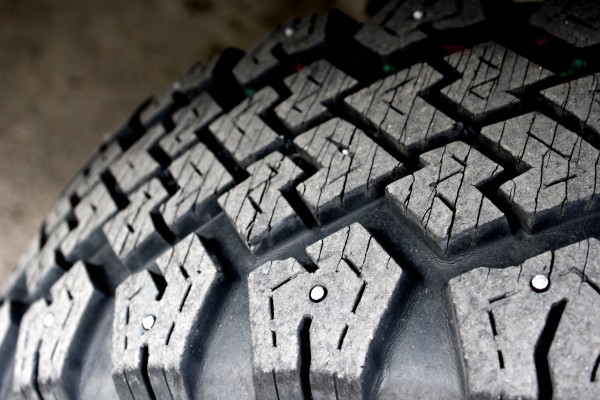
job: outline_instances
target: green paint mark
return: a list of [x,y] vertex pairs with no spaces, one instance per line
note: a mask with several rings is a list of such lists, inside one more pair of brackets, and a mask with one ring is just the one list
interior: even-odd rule
[[588,63],[584,60],[580,59],[575,59],[571,64],[569,70],[560,73],[559,76],[564,77],[572,75],[580,69],[586,66],[587,64]]
[[390,73],[396,72],[396,70],[393,66],[389,64],[385,64],[383,67],[383,70],[384,72],[389,74]]
[[248,88],[246,90],[245,88],[245,93],[248,98],[253,96],[256,92],[254,89]]

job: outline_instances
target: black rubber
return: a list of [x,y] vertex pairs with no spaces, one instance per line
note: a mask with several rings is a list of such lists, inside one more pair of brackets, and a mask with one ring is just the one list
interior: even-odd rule
[[250,53],[230,50],[189,72],[159,96],[144,103],[69,185],[16,267],[0,303],[0,399],[141,398],[263,399],[446,398],[594,399],[600,397],[600,173],[600,32],[597,28],[600,3],[592,1],[548,1],[541,3],[409,0],[387,2],[371,20],[361,25],[335,10],[281,25]]

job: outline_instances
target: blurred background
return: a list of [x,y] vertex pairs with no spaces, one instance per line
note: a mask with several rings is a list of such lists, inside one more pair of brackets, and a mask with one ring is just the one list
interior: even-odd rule
[[358,20],[365,19],[366,0],[63,0],[0,0],[0,279],[4,279],[37,229],[61,191],[98,146],[103,137],[121,125],[141,101],[153,94],[159,93],[196,61],[205,59],[227,47],[235,47],[248,50],[275,26],[292,18],[335,7]]

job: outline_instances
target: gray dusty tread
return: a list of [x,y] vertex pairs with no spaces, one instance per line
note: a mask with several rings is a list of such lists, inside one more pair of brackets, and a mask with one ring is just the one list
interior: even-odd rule
[[591,209],[597,204],[597,196],[600,189],[600,177],[598,173],[600,154],[598,150],[579,136],[558,123],[539,113],[529,113],[524,115],[491,125],[482,129],[481,135],[495,147],[507,153],[514,159],[522,173],[501,186],[499,192],[518,214],[527,228],[531,229],[542,223]]
[[335,118],[295,138],[294,143],[305,152],[321,167],[316,173],[297,186],[298,192],[317,220],[321,220],[322,214],[336,210],[347,208],[351,201],[355,205],[357,196],[369,197],[375,195],[385,182],[392,179],[395,173],[401,173],[401,164],[357,127],[343,120]]
[[160,148],[169,156],[171,160],[176,159],[180,154],[199,140],[196,132],[204,128],[218,116],[222,113],[221,109],[208,93],[203,92],[187,107],[175,113],[173,119],[176,125],[172,132],[169,132],[159,143]]
[[[480,4],[475,0],[451,0],[447,1],[441,0],[428,1],[424,0],[411,0],[407,1],[391,1],[374,17],[366,23],[356,35],[357,40],[377,53],[384,56],[425,39],[427,35],[418,28],[422,25],[427,25],[440,30],[469,27],[483,21],[484,17]],[[421,19],[417,19],[412,16],[416,10],[425,13]]]
[[600,97],[600,74],[595,74],[560,84],[541,91],[542,98],[549,102],[555,111],[561,116],[570,115],[575,117],[579,126],[583,129],[589,128],[593,131],[596,137],[600,139],[600,105],[599,101]]
[[502,172],[503,168],[467,144],[460,142],[455,142],[440,148],[430,151],[422,155],[421,160],[428,166],[387,186],[386,195],[400,211],[421,228],[441,248],[445,250],[466,243],[469,247],[488,234],[508,233],[508,225],[504,214],[478,189]]
[[383,134],[401,151],[406,153],[426,147],[430,141],[442,137],[452,137],[454,122],[450,118],[423,99],[422,93],[439,83],[443,76],[427,64],[419,63],[389,76],[345,98],[344,102],[358,115],[365,118]]
[[281,229],[284,225],[288,229],[293,229],[302,226],[302,222],[292,207],[283,196],[284,191],[294,190],[293,184],[303,177],[303,172],[291,159],[278,152],[275,152],[249,166],[247,171],[251,176],[220,197],[218,201],[225,212],[236,226],[241,236],[250,248],[265,240],[271,243],[282,234]]
[[203,143],[197,143],[178,158],[168,167],[179,188],[175,194],[159,207],[163,219],[172,232],[181,237],[187,226],[193,225],[207,220],[210,215],[204,214],[203,206],[211,199],[216,199],[226,186],[230,185],[233,180],[226,169],[215,156]]
[[275,104],[279,96],[272,88],[265,88],[247,99],[228,113],[224,115],[211,124],[209,128],[215,137],[240,165],[247,166],[257,159],[257,157],[275,143],[280,136],[264,122],[259,115]]
[[[379,15],[361,26],[335,12],[307,17],[281,26],[245,57],[233,49],[196,68],[138,110],[66,189],[19,263],[0,309],[0,354],[9,368],[1,375],[0,399],[13,388],[26,397],[88,397],[90,393],[135,398],[243,398],[239,394],[264,398],[380,398],[399,392],[397,382],[415,382],[404,393],[418,393],[427,364],[437,362],[423,397],[463,394],[483,398],[501,393],[537,397],[537,380],[552,380],[555,398],[591,398],[599,363],[596,314],[599,248],[595,238],[550,253],[538,254],[598,235],[599,133],[597,62],[589,56],[596,37],[585,32],[594,12],[577,21],[578,27],[551,28],[559,38],[572,29],[579,31],[576,44],[546,37],[550,50],[583,58],[579,69],[561,73],[544,42],[532,50],[526,41],[542,34],[540,17],[558,4],[550,1],[530,19],[514,20],[516,32],[525,32],[523,44],[497,29],[488,5],[484,15],[477,1],[408,1],[390,1]],[[552,286],[547,293],[531,293],[527,282],[513,280],[516,267],[521,274],[538,269],[551,275]],[[485,297],[510,285],[524,285],[522,292],[492,301]],[[571,1],[557,20],[570,22],[584,11]],[[309,300],[314,285],[325,285],[328,294],[321,303]],[[497,320],[490,339],[489,304]],[[568,294],[567,305],[552,298],[558,292]],[[57,322],[47,329],[42,326],[50,312]],[[522,266],[503,269],[506,257],[515,265],[529,258]],[[236,376],[240,385],[221,388]],[[508,389],[504,376],[516,376]],[[482,265],[491,269],[465,273]]]
[[449,55],[446,60],[461,76],[458,80],[443,88],[441,92],[444,97],[462,107],[477,121],[483,120],[489,113],[513,106],[519,102],[516,94],[521,93],[527,86],[542,80],[551,75],[548,71],[525,58],[492,41],[466,50]]
[[244,58],[234,67],[233,72],[238,81],[244,85],[250,84],[279,65],[279,61],[273,53],[274,49],[279,46],[288,54],[304,52],[314,49],[322,45],[325,39],[327,23],[331,16],[332,12],[317,14],[306,17],[297,19],[287,24],[282,25],[276,28],[262,41],[254,49],[250,50]]
[[98,309],[103,296],[90,280],[84,263],[78,263],[52,286],[50,291],[52,299],[49,303],[44,299],[39,300],[28,309],[21,322],[15,357],[15,369],[13,381],[13,391],[16,398],[30,399],[45,398],[65,399],[76,397],[78,368],[82,355],[81,340],[85,340],[86,332],[92,328],[94,317],[93,312]]
[[305,67],[297,73],[288,77],[284,81],[292,93],[290,97],[286,99],[275,108],[275,113],[293,133],[297,133],[303,131],[310,125],[321,122],[330,115],[326,107],[327,103],[332,101],[338,96],[343,96],[344,92],[352,88],[357,82],[352,78],[348,76],[325,60],[319,60]]
[[131,271],[137,270],[144,266],[148,259],[154,258],[150,255],[158,254],[158,250],[168,245],[157,231],[152,221],[151,213],[157,212],[160,205],[169,197],[159,180],[153,179],[130,196],[130,205],[107,222],[102,228],[109,244],[122,263]]
[[[521,265],[500,270],[483,268],[476,269],[451,280],[449,286],[460,338],[467,377],[469,395],[473,398],[518,398],[531,399],[545,396],[538,390],[547,390],[550,384],[554,399],[591,399],[598,395],[600,382],[590,380],[600,347],[600,317],[596,311],[600,308],[598,281],[600,277],[600,243],[595,239],[590,239],[551,252],[547,252],[527,260]],[[539,274],[549,277],[550,285],[546,292],[536,293],[531,286],[531,279]],[[542,333],[550,330],[553,338],[547,354],[536,355]],[[552,383],[545,380],[540,381],[540,363],[546,363]]]
[[[211,303],[210,294],[224,279],[221,267],[212,260],[196,235],[192,234],[158,258],[157,264],[165,283],[165,288],[157,286],[149,271],[143,271],[130,276],[119,287],[116,294],[112,355],[113,365],[112,374],[119,396],[123,399],[150,398],[165,399],[169,398],[180,399],[188,398],[194,389],[184,378],[182,371],[190,371],[199,367],[190,358],[190,350],[206,330],[207,319],[201,315]],[[144,329],[143,320],[148,317],[154,318],[152,326],[146,325],[150,329]]]
[[[268,262],[251,273],[248,281],[249,291],[255,389],[257,398],[301,398],[303,392],[301,379],[302,357],[300,353],[310,352],[309,389],[314,399],[334,398],[355,399],[363,398],[365,363],[371,340],[376,333],[403,271],[360,224],[353,224],[308,247],[307,251],[318,270],[310,273],[295,259]],[[310,298],[311,289],[317,285],[325,287],[328,295],[316,304]],[[308,330],[305,338],[302,330]]]
[[166,89],[159,95],[154,97],[145,107],[140,114],[139,118],[141,123],[145,126],[151,125],[157,118],[162,113],[168,108],[173,106],[175,93],[181,94],[188,98],[192,99],[210,83],[217,65],[221,56],[215,56],[203,63],[198,63],[191,68],[181,77]]
[[600,43],[600,6],[598,2],[577,0],[573,1],[561,0],[549,0],[544,2],[543,6],[533,14],[530,20],[531,24],[545,30],[575,46],[580,47],[594,46]]

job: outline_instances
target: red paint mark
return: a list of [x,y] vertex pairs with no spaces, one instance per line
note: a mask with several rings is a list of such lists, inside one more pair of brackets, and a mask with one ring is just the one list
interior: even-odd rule
[[466,47],[461,45],[449,45],[447,44],[443,46],[444,49],[447,54],[451,54],[453,53],[462,51],[466,49]]
[[548,40],[548,37],[545,37],[543,38],[537,42],[536,42],[535,46],[542,46],[546,44],[547,44]]
[[294,69],[295,67],[295,70],[299,72],[300,71],[305,68],[305,66],[301,64],[295,64]]

